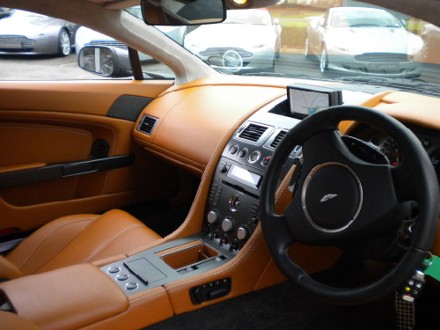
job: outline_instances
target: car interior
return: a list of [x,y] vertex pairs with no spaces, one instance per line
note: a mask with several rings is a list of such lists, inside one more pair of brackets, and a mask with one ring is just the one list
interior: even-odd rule
[[[224,20],[226,11],[288,4],[289,0],[168,0],[0,0],[1,7],[28,10],[59,18],[99,31],[129,45],[130,69],[137,67],[134,49],[159,60],[173,71],[175,79],[143,79],[140,73],[129,79],[55,80],[0,81],[0,329],[393,329],[434,329],[440,320],[437,303],[440,275],[439,191],[440,157],[440,93],[432,94],[382,85],[266,75],[262,76],[226,74],[216,71],[151,25],[215,24]],[[436,0],[373,0],[365,1],[440,25],[440,2]],[[117,72],[119,52],[100,46],[81,50],[77,65],[106,77],[99,67],[104,58],[112,60],[110,71]],[[128,13],[124,9],[141,5],[143,21]],[[304,110],[311,99],[320,103],[315,108]],[[183,5],[195,6],[184,13],[178,14]]]

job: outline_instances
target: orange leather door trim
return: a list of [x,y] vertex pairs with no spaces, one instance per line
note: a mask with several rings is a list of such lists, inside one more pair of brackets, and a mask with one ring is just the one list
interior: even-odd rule
[[0,228],[16,227],[22,230],[32,229],[63,215],[79,213],[95,213],[118,207],[173,195],[176,190],[176,169],[153,156],[148,154],[133,141],[132,134],[134,122],[127,120],[107,117],[107,113],[116,100],[123,95],[137,96],[154,99],[174,83],[170,81],[95,80],[90,81],[24,82],[0,82],[0,142],[0,168],[1,172],[40,166],[47,164],[70,162],[90,159],[93,142],[98,139],[105,140],[110,146],[108,156],[135,154],[135,164],[128,167],[78,177],[74,177],[15,187],[0,189],[0,211],[1,217]]

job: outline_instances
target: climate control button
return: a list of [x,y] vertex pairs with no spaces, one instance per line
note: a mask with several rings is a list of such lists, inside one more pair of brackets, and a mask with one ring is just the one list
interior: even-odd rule
[[228,217],[227,217],[225,218],[224,218],[221,225],[224,232],[228,232],[232,230],[234,224],[232,219]]
[[213,210],[212,210],[210,211],[209,211],[207,215],[207,219],[208,223],[213,224],[217,222],[219,218],[219,216],[217,212]]
[[249,238],[250,233],[248,228],[245,226],[240,226],[237,230],[237,231],[236,235],[239,240],[247,240],[245,239]]
[[249,155],[248,160],[249,163],[252,164],[256,163],[261,157],[261,152],[258,150],[257,150],[253,152]]
[[240,200],[238,196],[234,195],[230,197],[229,202],[229,208],[232,212],[236,212],[237,211],[240,204]]

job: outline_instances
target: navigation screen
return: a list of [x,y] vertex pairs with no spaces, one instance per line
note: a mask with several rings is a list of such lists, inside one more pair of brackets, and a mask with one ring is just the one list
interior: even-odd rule
[[324,93],[292,89],[290,91],[290,99],[294,101],[291,102],[291,111],[298,114],[307,115],[311,115],[317,112],[330,106],[329,95]]
[[299,84],[294,86],[288,86],[288,95],[291,113],[295,116],[303,118],[334,105],[342,104],[342,91],[318,86],[306,85],[301,85]]

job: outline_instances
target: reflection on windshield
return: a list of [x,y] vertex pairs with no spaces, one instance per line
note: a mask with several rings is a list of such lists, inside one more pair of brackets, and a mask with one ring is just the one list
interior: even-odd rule
[[420,89],[420,83],[440,84],[440,29],[433,25],[397,12],[373,6],[356,1],[356,7],[333,7],[334,1],[324,1],[286,0],[265,9],[228,11],[226,22],[212,26],[202,26],[188,30],[183,43],[184,47],[199,57],[215,69],[225,74],[306,77],[312,79],[327,79],[340,80],[348,77],[354,81],[386,81],[389,86],[394,82],[405,80],[405,86],[414,81]]

